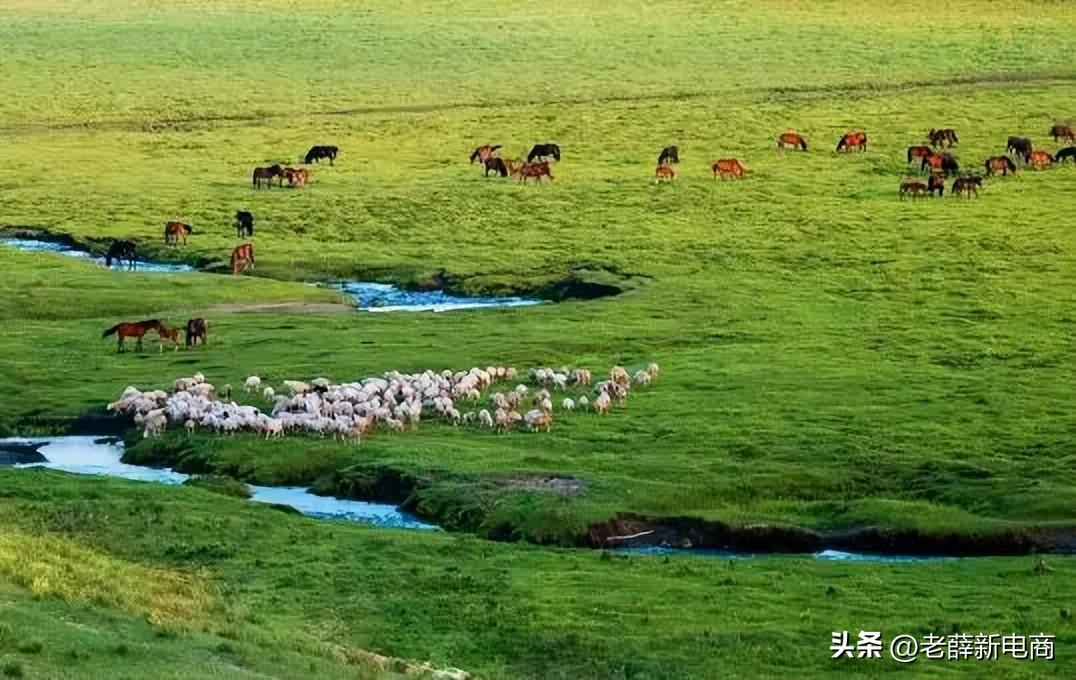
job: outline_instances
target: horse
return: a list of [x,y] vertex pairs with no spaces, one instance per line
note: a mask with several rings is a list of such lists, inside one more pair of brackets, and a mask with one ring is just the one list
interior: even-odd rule
[[542,176],[547,176],[552,182],[553,178],[551,174],[549,163],[546,161],[528,162],[518,168],[519,181],[525,183],[529,177],[534,177],[540,184]]
[[127,240],[114,240],[110,246],[105,256],[105,263],[106,267],[111,268],[113,259],[121,266],[126,261],[130,270],[136,270],[136,246],[134,242]]
[[254,218],[251,212],[245,211],[237,211],[235,216],[236,220],[236,234],[237,238],[241,238],[245,235],[249,238],[253,236],[254,230]]
[[1054,160],[1053,156],[1049,152],[1042,150],[1033,150],[1028,157],[1028,161],[1035,169],[1042,169],[1052,164]]
[[1062,163],[1069,158],[1076,160],[1076,146],[1069,146],[1058,151],[1053,160],[1057,163]]
[[675,179],[676,173],[672,165],[668,164],[659,164],[655,170],[655,183],[663,181],[671,181]]
[[502,159],[509,176],[518,176],[521,168],[527,163],[521,158],[504,158]]
[[676,145],[664,147],[660,153],[657,164],[660,166],[670,164],[677,164],[680,162],[678,152],[678,147]]
[[503,158],[495,157],[483,159],[484,173],[487,178],[491,171],[495,172],[503,178],[509,175],[508,167]]
[[482,163],[495,156],[498,149],[502,148],[502,145],[490,145],[488,144],[475,148],[470,157],[470,162],[472,165],[477,161]]
[[920,181],[915,180],[913,181],[906,181],[901,183],[899,194],[901,201],[905,198],[906,195],[910,195],[914,199],[920,197],[928,191],[927,185]]
[[934,154],[933,150],[928,146],[918,145],[908,147],[907,154],[907,162],[910,163],[915,159],[921,159]]
[[245,243],[234,248],[230,257],[229,263],[234,275],[246,270],[249,266],[253,270],[255,261],[253,247],[251,243]]
[[319,162],[323,158],[328,158],[332,166],[339,150],[337,146],[329,145],[317,145],[310,148],[303,159],[304,164],[309,164],[312,162]]
[[988,158],[985,162],[985,168],[987,177],[1000,171],[1004,176],[1011,172],[1016,174],[1017,166],[1008,156],[995,156]]
[[1070,125],[1064,124],[1056,124],[1051,127],[1049,134],[1054,138],[1056,144],[1061,139],[1067,139],[1072,142],[1076,143],[1076,135]]
[[932,146],[948,146],[950,147],[959,142],[955,129],[938,129],[936,130],[932,128],[928,133],[928,137]]
[[958,173],[959,171],[959,165],[956,159],[951,155],[947,153],[939,154],[932,153],[931,155],[922,157],[921,167],[921,171],[930,166],[932,172],[940,172],[947,176]]
[[551,157],[558,162],[561,160],[561,154],[559,146],[554,143],[535,144],[526,159],[529,164],[536,159],[545,160]]
[[156,330],[160,339],[177,336],[175,329],[169,329],[156,319],[137,322],[122,322],[104,331],[101,337],[105,338],[114,334],[118,335],[117,353],[124,352],[124,339],[129,337],[136,338],[136,351],[142,352],[142,341],[145,334],[151,330]]
[[937,190],[937,197],[941,198],[944,194],[945,184],[944,178],[941,174],[932,174],[928,179],[928,192],[932,198]]
[[966,198],[970,198],[974,194],[978,198],[978,190],[982,185],[982,177],[975,176],[957,178],[954,182],[951,191],[951,196],[955,197],[964,192]]
[[793,131],[789,131],[781,134],[777,140],[777,148],[780,149],[790,148],[794,149],[798,147],[803,151],[807,151],[807,144],[805,140],[800,134]]
[[867,137],[866,133],[860,132],[849,132],[843,136],[838,143],[836,149],[837,152],[845,151],[846,152],[854,148],[865,153],[867,146]]
[[284,174],[284,169],[278,164],[267,167],[255,167],[252,174],[252,183],[254,188],[258,188],[263,180],[267,186],[271,186],[271,180],[276,177],[280,178],[280,185],[282,186]]
[[164,232],[164,240],[166,244],[175,246],[181,243],[185,245],[187,240],[187,236],[193,233],[193,229],[190,225],[176,221],[170,221],[165,223]]
[[1025,163],[1029,162],[1030,155],[1033,148],[1031,140],[1027,138],[1009,137],[1007,142],[1006,153],[1010,151],[1024,157]]
[[290,187],[304,186],[308,184],[310,175],[310,171],[304,168],[296,169],[288,167],[290,168],[283,168],[284,176],[287,180]]
[[188,348],[196,345],[200,337],[203,347],[206,343],[208,325],[204,318],[195,318],[187,321],[185,332],[185,343]]
[[715,181],[720,176],[723,178],[742,178],[745,172],[745,168],[739,160],[732,158],[730,159],[720,159],[713,162],[711,166]]

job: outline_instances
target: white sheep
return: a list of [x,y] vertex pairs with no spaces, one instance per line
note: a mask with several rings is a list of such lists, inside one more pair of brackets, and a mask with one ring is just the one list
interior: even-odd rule
[[603,392],[593,401],[593,406],[595,411],[600,414],[604,414],[609,412],[611,405],[611,398],[607,392]]
[[550,414],[544,411],[535,409],[527,412],[523,418],[530,431],[534,432],[541,429],[548,432],[551,428],[552,418]]
[[650,375],[651,379],[656,379],[660,371],[660,367],[657,362],[652,362],[646,367],[646,372]]
[[262,395],[265,401],[270,402],[274,402],[275,398],[275,390],[271,386],[267,386],[262,390]]
[[483,409],[478,412],[478,421],[481,426],[486,427],[492,429],[494,425],[493,419],[489,411],[485,409]]
[[581,395],[578,400],[578,406],[584,410],[589,404],[589,398],[585,395]]
[[250,375],[252,376],[247,377],[244,383],[244,387],[247,393],[251,393],[259,389],[261,385],[261,378],[255,375]]
[[645,386],[650,384],[652,376],[646,371],[640,370],[635,373],[633,377],[633,381],[638,385]]
[[566,411],[573,411],[575,407],[575,401],[569,397],[565,397],[562,402],[562,409]]

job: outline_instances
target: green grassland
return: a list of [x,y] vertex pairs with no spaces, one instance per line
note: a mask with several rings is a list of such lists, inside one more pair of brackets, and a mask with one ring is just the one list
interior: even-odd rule
[[[480,532],[508,524],[519,538],[563,543],[619,512],[830,528],[872,525],[940,533],[974,533],[1075,522],[1076,238],[1071,227],[1073,165],[988,181],[979,200],[898,201],[906,148],[932,127],[957,127],[961,166],[976,171],[1016,133],[1054,151],[1049,125],[1076,115],[1073,20],[1059,3],[897,3],[855,10],[844,3],[421,3],[115,2],[47,3],[17,0],[0,13],[0,226],[47,229],[98,249],[112,237],[131,237],[151,256],[213,266],[236,244],[230,216],[243,207],[257,215],[257,276],[112,274],[67,258],[0,250],[0,431],[50,431],[114,398],[126,385],[159,386],[199,369],[215,384],[323,376],[344,380],[386,371],[497,365],[663,365],[662,378],[609,416],[563,415],[549,435],[493,434],[430,424],[403,436],[377,435],[358,447],[305,438],[279,442],[170,435],[143,454],[170,456],[259,483],[324,484],[340,471],[392,468],[430,480],[421,507],[453,527]],[[1039,628],[1072,635],[1072,621],[1056,615],[1076,597],[1070,558],[1050,575],[1032,579],[1030,558],[895,566],[836,565],[781,558],[736,563],[640,559],[603,561],[595,554],[318,524],[194,489],[156,489],[43,475],[25,489],[7,472],[0,510],[7,521],[149,568],[183,569],[189,559],[169,542],[209,546],[205,578],[242,610],[243,664],[215,658],[211,677],[292,676],[311,662],[327,677],[346,674],[320,646],[325,640],[498,677],[809,677],[831,671],[823,640],[869,604],[885,627]],[[339,277],[415,284],[436,279],[470,293],[540,292],[567,278],[620,286],[621,296],[532,307],[432,315],[328,313],[325,308],[240,311],[244,305],[341,302],[331,290],[302,284]],[[211,624],[164,640],[112,603],[76,612],[112,621],[98,648],[134,638],[167,668],[211,650],[230,609],[207,613]],[[120,354],[99,333],[116,322],[154,315],[176,323],[198,314],[211,319],[210,345],[195,352]],[[477,143],[500,142],[511,156],[549,139],[565,151],[552,183],[536,186],[485,178],[465,158]],[[312,185],[302,190],[251,190],[252,166],[291,161],[317,142],[341,146],[336,166],[314,166]],[[69,528],[52,525],[51,503],[109,513],[143,502],[165,509],[161,535],[127,517]],[[504,480],[550,473],[578,477],[586,489],[573,497],[523,491]],[[29,600],[12,577],[8,609],[43,626],[60,595]],[[681,147],[680,177],[668,186],[651,180],[656,152],[671,142]],[[741,182],[714,182],[707,163],[726,155],[743,159],[749,174]],[[997,668],[1010,677],[1072,676],[1071,659],[1049,666]],[[181,250],[160,243],[162,222],[191,222],[196,232]],[[839,135],[853,127],[869,131],[867,154],[834,154]],[[809,153],[778,152],[773,138],[790,127],[807,136]],[[959,666],[900,669],[934,678],[982,671]],[[107,677],[108,657],[86,660],[85,677]],[[293,650],[268,663],[254,650],[261,644]],[[46,625],[40,639],[72,640],[65,628]],[[54,678],[40,656],[26,670]]]

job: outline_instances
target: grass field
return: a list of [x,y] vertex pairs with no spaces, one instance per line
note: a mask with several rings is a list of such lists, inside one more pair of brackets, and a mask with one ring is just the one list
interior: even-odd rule
[[[49,430],[114,398],[127,385],[160,386],[200,369],[216,384],[324,376],[344,380],[384,371],[481,365],[663,365],[662,379],[606,419],[580,413],[558,418],[552,434],[502,436],[438,426],[349,447],[326,441],[167,437],[162,445],[220,471],[263,483],[314,484],[343,469],[389,467],[431,479],[424,507],[450,525],[480,532],[508,524],[519,538],[566,542],[619,512],[830,528],[874,525],[936,533],[982,533],[1029,525],[1075,524],[1076,242],[1070,224],[1073,165],[988,181],[979,200],[898,201],[905,149],[932,127],[957,127],[961,166],[977,170],[1016,133],[1053,152],[1050,124],[1076,116],[1073,21],[1063,4],[948,2],[853,9],[844,3],[459,3],[229,2],[135,3],[14,1],[0,8],[0,103],[0,226],[50,229],[96,248],[117,236],[136,238],[145,254],[203,264],[222,261],[235,242],[230,216],[239,208],[256,213],[257,278],[210,275],[120,275],[57,256],[0,251],[0,431]],[[883,591],[892,598],[877,614],[887,628],[944,626],[952,603],[982,597],[954,625],[1073,633],[1071,619],[1057,616],[1076,596],[1071,558],[1056,558],[1057,572],[1021,585],[1032,561],[989,559],[918,566],[824,565],[778,558],[736,564],[737,595],[710,600],[724,562],[600,561],[597,555],[336,527],[249,510],[230,515],[229,554],[205,559],[207,581],[226,588],[291,540],[310,546],[310,558],[335,574],[305,578],[298,553],[257,574],[258,595],[235,598],[298,651],[278,664],[277,677],[291,677],[325,639],[500,677],[806,677],[845,671],[827,661],[828,633]],[[6,476],[5,519],[148,568],[183,568],[184,559],[100,521],[68,533],[48,524],[48,494],[107,511],[125,493],[197,517],[173,529],[193,543],[230,501],[195,490],[152,490],[43,476],[28,491]],[[520,309],[409,315],[237,311],[243,304],[341,301],[332,291],[296,283],[346,277],[415,284],[436,277],[467,293],[535,292],[568,278],[620,286],[621,296]],[[205,351],[119,356],[99,332],[117,321],[153,314],[175,322],[204,313],[214,328]],[[354,568],[335,541],[379,549],[435,573],[451,567],[470,585],[455,590],[382,565],[369,593],[349,579],[346,607],[304,612],[303,598],[329,598]],[[484,178],[465,158],[478,143],[499,142],[510,156],[549,139],[565,151],[550,184],[535,186]],[[251,190],[250,167],[296,158],[320,142],[341,146],[335,167],[317,166],[307,190]],[[502,567],[519,583],[468,637],[468,623],[429,610],[487,609],[476,593],[503,578]],[[583,479],[586,491],[571,498],[518,490],[502,480],[531,472]],[[672,142],[681,148],[679,178],[667,187],[651,180],[656,152]],[[13,576],[5,592],[20,615],[41,622],[56,598],[28,599]],[[196,228],[189,245],[176,252],[160,243],[161,222],[180,218]],[[742,182],[714,182],[707,163],[728,155],[742,159],[749,172]],[[120,617],[115,639],[153,637],[108,602],[79,616]],[[998,668],[1010,677],[1072,676],[1071,658],[1051,666]],[[836,155],[835,140],[853,127],[869,131],[868,153]],[[790,127],[807,136],[809,153],[778,152],[773,138]],[[211,640],[167,639],[169,668]],[[923,677],[980,673],[974,666],[918,666]],[[848,598],[824,599],[825,585],[836,578]],[[634,635],[631,655],[619,649],[619,629]],[[415,593],[406,604],[384,599],[400,589]],[[661,606],[660,624],[638,617]],[[217,665],[218,677],[249,677]]]

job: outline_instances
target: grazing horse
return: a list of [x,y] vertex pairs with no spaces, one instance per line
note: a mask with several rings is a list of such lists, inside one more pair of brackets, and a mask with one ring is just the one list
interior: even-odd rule
[[938,129],[936,130],[932,128],[928,133],[928,137],[932,146],[948,146],[950,147],[959,142],[955,129]]
[[206,345],[207,331],[208,325],[204,318],[195,318],[187,321],[185,332],[186,339],[185,344],[189,348],[197,344],[198,339],[201,339],[202,345]]
[[317,145],[311,147],[303,159],[304,164],[309,164],[312,162],[320,162],[321,158],[328,158],[332,166],[339,150],[337,146],[329,145]]
[[176,221],[170,221],[165,224],[164,231],[164,240],[167,245],[175,246],[181,243],[185,245],[187,240],[187,236],[193,233],[193,229],[190,225]]
[[866,133],[858,132],[850,132],[842,136],[836,147],[837,152],[845,151],[846,152],[857,148],[860,152],[865,152],[867,148],[867,137]]
[[969,198],[974,194],[978,198],[978,190],[982,185],[982,177],[976,176],[958,178],[954,181],[951,192],[951,196],[955,197],[962,193],[965,194],[965,198]]
[[1015,163],[1007,156],[996,156],[988,158],[985,162],[986,175],[989,176],[999,172],[1004,175],[1011,173],[1016,173],[1017,167]]
[[921,171],[929,167],[932,172],[940,172],[946,175],[956,174],[959,170],[959,164],[953,156],[947,153],[941,154],[932,154],[928,156],[923,156],[921,164]]
[[117,240],[112,242],[106,254],[105,259],[106,267],[111,268],[113,259],[122,267],[123,263],[126,262],[130,270],[136,269],[136,246],[134,242],[127,240]]
[[509,174],[509,169],[503,158],[495,157],[486,158],[482,161],[484,168],[484,174],[487,178],[491,171],[496,173],[502,177],[507,177]]
[[237,238],[242,238],[245,234],[248,238],[253,237],[254,231],[254,218],[251,212],[245,211],[237,211],[235,216],[236,220],[235,226]]
[[249,266],[253,270],[255,262],[253,246],[249,243],[244,243],[233,249],[230,258],[229,263],[234,275],[246,270]]
[[470,163],[473,164],[477,161],[482,163],[495,156],[498,149],[502,148],[502,145],[487,145],[489,144],[475,148],[470,157]]
[[745,172],[745,168],[739,160],[732,158],[730,159],[720,159],[713,162],[711,166],[715,181],[719,176],[722,178],[742,178]]
[[914,199],[922,196],[927,193],[928,189],[927,185],[922,182],[917,180],[907,181],[901,183],[899,193],[900,199],[903,200],[909,194]]
[[1030,155],[1033,148],[1031,140],[1027,138],[1009,137],[1007,143],[1006,152],[1011,151],[1019,155],[1024,157],[1025,163],[1029,162]]
[[283,169],[284,177],[288,182],[290,187],[304,186],[308,184],[310,175],[310,171],[304,168],[296,169],[288,167]]
[[537,159],[545,160],[551,157],[558,162],[561,160],[561,154],[560,147],[554,143],[545,143],[543,144],[536,144],[528,154],[526,160],[529,163]]
[[142,351],[142,341],[145,334],[151,330],[155,330],[160,338],[178,336],[176,330],[165,327],[157,318],[138,322],[122,322],[110,328],[103,332],[102,339],[114,334],[118,336],[117,352],[124,352],[124,339],[129,337],[136,338],[136,351]]
[[546,161],[528,162],[519,167],[517,171],[520,181],[526,184],[527,178],[534,177],[540,184],[542,176],[547,176],[552,182],[553,178],[551,174],[549,163]]
[[1043,150],[1034,150],[1029,154],[1028,161],[1035,169],[1042,169],[1052,164],[1054,159],[1052,155],[1048,152]]
[[655,170],[655,183],[663,181],[671,182],[675,178],[676,174],[675,170],[671,164],[659,164]]
[[915,159],[921,159],[930,156],[934,154],[933,150],[928,146],[919,145],[908,147],[907,154],[907,162],[910,163]]
[[1053,160],[1057,163],[1062,163],[1067,159],[1071,158],[1076,160],[1076,146],[1069,146],[1058,151]]
[[941,198],[944,194],[945,182],[943,175],[939,174],[931,174],[928,180],[928,192],[933,198],[935,190],[937,193],[937,197]]
[[267,186],[271,186],[271,182],[273,178],[280,178],[279,184],[282,186],[284,175],[284,169],[278,164],[268,167],[255,167],[252,174],[252,183],[255,188],[259,188],[261,182],[265,182]]
[[1076,135],[1070,125],[1064,124],[1056,124],[1051,127],[1049,134],[1054,138],[1055,143],[1061,139],[1067,139],[1071,142],[1076,143]]
[[807,151],[807,144],[802,135],[793,131],[789,131],[781,134],[777,140],[777,148],[780,149],[790,148],[794,149],[798,147],[803,151]]
[[663,148],[659,155],[658,161],[657,165],[678,164],[680,161],[678,151],[678,147],[674,145]]

